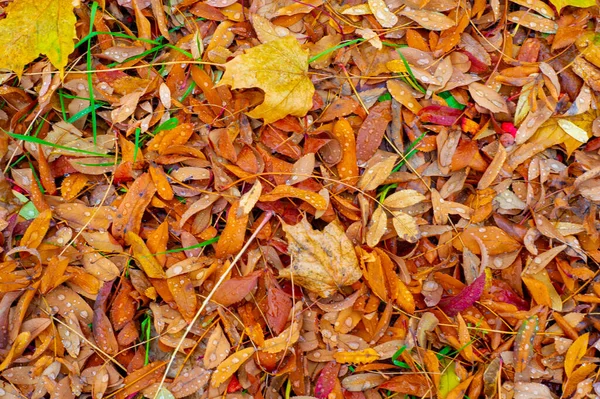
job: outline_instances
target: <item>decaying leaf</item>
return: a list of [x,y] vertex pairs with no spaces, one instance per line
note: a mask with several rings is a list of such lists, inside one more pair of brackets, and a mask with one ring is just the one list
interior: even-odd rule
[[279,271],[281,276],[288,279],[293,279],[294,283],[300,285],[325,297],[331,296],[340,288],[356,282],[362,276],[353,246],[338,222],[333,222],[326,226],[322,231],[314,230],[306,219],[302,219],[297,225],[283,225],[288,242],[288,250],[292,260],[291,268]]

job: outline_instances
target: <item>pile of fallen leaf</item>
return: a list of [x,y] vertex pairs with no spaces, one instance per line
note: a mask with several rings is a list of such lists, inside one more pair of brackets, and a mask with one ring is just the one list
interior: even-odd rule
[[484,398],[527,399],[600,397],[600,329],[598,263],[600,259],[600,10],[593,0],[361,0],[326,2],[322,0],[108,0],[80,3],[69,0],[11,0],[0,4],[0,399],[252,398],[277,399]]

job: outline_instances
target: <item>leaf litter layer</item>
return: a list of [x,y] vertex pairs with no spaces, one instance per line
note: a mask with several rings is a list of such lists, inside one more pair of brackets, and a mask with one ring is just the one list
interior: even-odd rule
[[131,1],[76,2],[15,0],[3,6],[0,22],[0,232],[0,396],[10,398],[293,398],[598,398],[599,281],[600,124],[597,95],[600,88],[600,42],[597,4],[587,0],[424,0],[383,0],[338,2],[281,0]]

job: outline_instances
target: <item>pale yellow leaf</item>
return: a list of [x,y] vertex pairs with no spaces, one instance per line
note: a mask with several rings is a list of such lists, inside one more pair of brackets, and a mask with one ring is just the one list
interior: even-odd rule
[[387,229],[387,223],[388,219],[386,214],[383,208],[379,207],[375,209],[375,210],[367,227],[366,241],[367,245],[373,248],[377,245],[385,233]]
[[455,21],[443,14],[443,13],[425,10],[413,10],[412,8],[406,7],[400,14],[416,22],[424,28],[433,31],[442,31],[451,28],[456,25]]
[[288,328],[283,331],[276,337],[271,338],[264,341],[261,349],[265,352],[270,353],[276,353],[281,352],[294,345],[298,340],[300,336],[300,325],[295,319]]
[[280,270],[280,276],[289,279],[293,279],[294,283],[302,286],[324,297],[332,296],[341,287],[353,284],[362,276],[357,257],[352,243],[345,233],[340,223],[335,221],[326,226],[322,231],[314,230],[306,219],[302,219],[300,223],[293,226],[284,223],[283,227],[288,241],[288,252],[292,262],[290,267]]
[[415,218],[403,212],[399,211],[393,211],[392,214],[392,220],[394,228],[399,238],[409,242],[414,243],[420,238],[420,232]]
[[582,143],[586,143],[588,140],[588,132],[579,127],[571,121],[564,119],[559,119],[557,122],[560,127],[570,136],[576,140]]
[[385,28],[390,28],[394,26],[398,21],[398,17],[393,13],[389,9],[387,5],[384,0],[368,0],[368,5],[376,20]]
[[258,179],[250,190],[243,195],[240,199],[240,203],[236,215],[239,218],[250,213],[250,212],[254,207],[258,200],[262,192],[262,185]]
[[421,202],[427,199],[422,194],[414,190],[410,189],[406,189],[394,193],[386,198],[383,203],[384,206],[390,208],[403,208],[411,206]]
[[532,13],[528,11],[516,11],[508,14],[508,19],[512,22],[517,23],[535,31],[552,34],[556,32],[558,28],[558,24],[551,20]]
[[357,187],[362,190],[367,191],[374,190],[380,185],[388,178],[394,167],[396,159],[396,157],[388,157],[382,161],[377,163],[371,167],[364,171],[364,172],[357,184]]

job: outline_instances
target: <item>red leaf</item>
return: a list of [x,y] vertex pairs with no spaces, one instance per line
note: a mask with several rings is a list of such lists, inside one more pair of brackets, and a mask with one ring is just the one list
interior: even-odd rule
[[276,335],[280,334],[285,328],[292,305],[292,302],[290,298],[278,285],[276,281],[270,273],[267,278],[266,287],[267,285],[267,298],[268,308],[266,313],[268,324]]
[[467,51],[461,51],[468,57],[470,62],[471,62],[471,66],[469,70],[469,72],[476,73],[484,72],[488,69],[488,65],[487,65],[481,61],[476,57],[474,55]]
[[463,289],[458,295],[451,297],[442,299],[439,304],[440,309],[450,316],[454,316],[459,313],[469,308],[475,304],[475,302],[479,300],[485,288],[487,273],[482,273],[473,283]]
[[241,390],[242,388],[242,386],[236,376],[234,374],[231,379],[227,387],[227,392],[230,393],[236,392]]
[[458,122],[458,118],[463,112],[460,110],[445,106],[437,105],[429,105],[431,106],[424,107],[418,112],[421,122],[432,123],[445,126],[452,126]]
[[336,363],[332,361],[327,364],[323,369],[320,374],[315,386],[315,396],[320,399],[326,399],[333,390],[338,379],[338,375],[341,365]]
[[356,144],[356,152],[357,158],[360,163],[365,163],[373,156],[379,147],[383,138],[386,129],[389,123],[392,119],[391,108],[391,101],[384,101],[375,105],[369,110],[369,114],[361,126],[357,135]]

